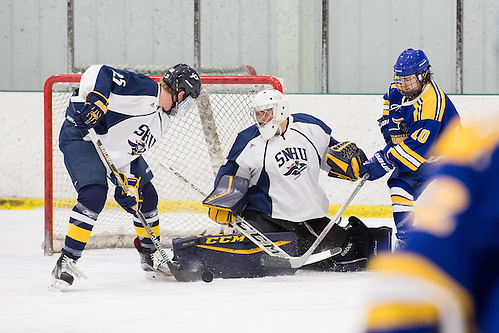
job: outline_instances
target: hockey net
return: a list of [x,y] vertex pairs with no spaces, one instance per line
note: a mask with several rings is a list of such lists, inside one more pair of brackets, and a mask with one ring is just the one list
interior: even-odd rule
[[[253,95],[264,89],[272,88],[282,91],[282,86],[275,77],[265,76],[201,76],[202,90],[196,110],[180,119],[173,119],[167,134],[144,155],[154,174],[153,183],[158,191],[159,205],[161,241],[164,246],[170,246],[172,238],[204,234],[228,233],[229,231],[207,218],[206,209],[201,205],[202,198],[185,183],[172,173],[172,169],[207,194],[212,190],[216,171],[224,162],[227,154],[238,132],[253,123],[249,114],[249,104]],[[63,156],[58,147],[59,131],[64,120],[65,111],[70,97],[78,86],[81,74],[62,74],[52,76],[46,81],[44,89],[45,129],[45,224],[44,251],[46,255],[61,251],[67,230],[70,212],[76,202],[77,194],[63,163]],[[105,207],[99,216],[86,248],[132,247],[135,233],[131,216],[118,206],[114,199],[114,185],[109,183],[108,197]],[[151,75],[157,82],[163,76]]]

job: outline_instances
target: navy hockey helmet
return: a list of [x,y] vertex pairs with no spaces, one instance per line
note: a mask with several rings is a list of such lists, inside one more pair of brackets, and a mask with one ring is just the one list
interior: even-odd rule
[[199,76],[197,72],[187,64],[180,63],[169,69],[164,75],[163,80],[172,90],[175,95],[178,95],[179,91],[185,91],[186,95],[184,96],[186,97],[190,96],[195,99],[200,95],[201,84]]
[[[430,81],[432,75],[428,58],[422,50],[415,50],[409,47],[400,54],[394,66],[394,75],[398,90],[405,96],[412,99],[418,96],[422,91],[424,85]],[[402,81],[409,81],[402,78],[410,76],[414,76],[415,80],[412,85],[402,83]]]

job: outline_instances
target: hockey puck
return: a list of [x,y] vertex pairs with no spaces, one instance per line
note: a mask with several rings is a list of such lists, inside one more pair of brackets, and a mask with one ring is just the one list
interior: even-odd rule
[[212,281],[214,277],[213,273],[210,271],[204,271],[202,274],[202,280],[207,283],[213,282]]

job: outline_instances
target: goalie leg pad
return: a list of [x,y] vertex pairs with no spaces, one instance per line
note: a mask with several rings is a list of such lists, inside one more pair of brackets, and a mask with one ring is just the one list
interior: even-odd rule
[[[354,216],[350,216],[348,220],[349,222],[346,229],[349,234],[349,237],[344,247],[344,251],[340,255],[336,257],[336,265],[335,270],[342,271],[363,270],[367,262],[367,259],[381,251],[391,250],[391,243],[392,229],[388,227],[369,228],[358,218]],[[346,251],[348,247],[352,247],[351,248]]]
[[325,271],[338,271],[342,272],[363,270],[370,256],[378,254],[379,251],[391,251],[391,244],[392,230],[390,227],[368,228],[361,220],[354,216],[350,216],[348,220],[348,225],[344,228],[334,225],[319,248],[326,245],[330,248],[334,246],[339,246],[343,249],[341,253],[329,259],[304,267],[305,269],[309,269]]
[[[173,260],[177,262],[183,272],[196,272],[211,271],[215,278],[248,278],[268,276],[287,275],[295,274],[296,269],[285,267],[264,266],[261,262],[261,256],[267,256],[267,254],[254,244],[242,234],[225,235],[197,236],[182,238],[177,238],[172,240],[173,251],[174,255]],[[292,256],[297,256],[298,252],[297,240],[295,233],[289,232],[280,232],[278,233],[268,233],[265,235]]]

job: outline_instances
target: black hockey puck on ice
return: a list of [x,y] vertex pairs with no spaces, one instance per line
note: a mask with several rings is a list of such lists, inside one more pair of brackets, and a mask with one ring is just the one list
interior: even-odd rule
[[214,277],[213,273],[210,271],[204,271],[202,274],[202,280],[207,283],[213,282],[212,281]]

